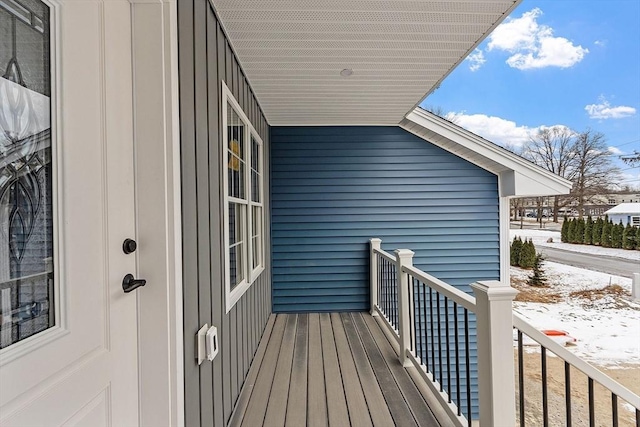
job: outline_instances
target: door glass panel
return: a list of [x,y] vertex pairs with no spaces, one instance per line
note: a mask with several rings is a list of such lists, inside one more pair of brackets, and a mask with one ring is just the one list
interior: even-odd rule
[[55,321],[53,301],[53,219],[51,109],[49,8],[38,0],[0,0],[0,349],[52,327]]

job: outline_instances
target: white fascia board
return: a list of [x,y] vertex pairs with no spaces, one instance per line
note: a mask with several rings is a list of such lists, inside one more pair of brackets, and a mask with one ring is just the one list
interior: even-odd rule
[[[407,114],[406,119],[443,137],[447,141],[472,152],[480,156],[480,160],[474,160],[473,163],[491,172],[501,176],[501,196],[546,196],[568,194],[572,186],[571,182],[552,173],[507,150],[433,114],[418,108]],[[460,153],[456,152],[449,146],[441,141],[428,141],[431,143],[464,158]],[[418,136],[418,133],[410,131]]]

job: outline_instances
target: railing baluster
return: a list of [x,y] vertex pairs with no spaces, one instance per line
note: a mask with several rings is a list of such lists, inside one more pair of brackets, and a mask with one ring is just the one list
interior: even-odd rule
[[571,392],[571,384],[570,371],[571,365],[566,361],[564,362],[565,368],[565,401],[566,409],[566,423],[567,427],[571,427],[572,423],[572,415]]
[[392,320],[396,330],[399,330],[397,315],[398,297],[396,280],[395,276],[394,265],[390,262],[390,280],[391,284],[392,302],[392,307],[391,311],[393,320]]
[[390,287],[388,273],[388,268],[389,262],[385,259],[383,259],[384,269],[384,273],[385,295],[385,317],[391,322],[390,306],[389,304],[390,298],[389,294],[390,290]]
[[594,393],[594,382],[593,380],[590,376],[588,379],[588,384],[589,418],[589,423],[590,427],[595,427],[595,416]]
[[389,322],[393,324],[393,321],[391,308],[392,296],[391,297],[392,290],[392,286],[390,280],[390,262],[387,260],[385,260],[386,267],[385,270],[385,282],[387,285],[387,307],[386,312]]
[[387,310],[385,305],[387,300],[386,294],[386,283],[384,283],[384,259],[378,254],[380,265],[378,268],[378,273],[380,276],[377,281],[380,282],[380,298],[378,301],[378,305],[382,311],[382,315],[386,317],[387,315]]
[[467,413],[468,427],[472,427],[472,420],[471,397],[471,384],[470,361],[470,348],[469,330],[468,311],[465,307],[464,312],[465,334],[465,358],[466,372],[467,406]]
[[448,402],[451,403],[451,371],[450,348],[450,344],[449,321],[449,308],[448,310],[449,303],[448,299],[445,295],[444,299],[445,317],[446,339],[446,358],[447,378]]
[[[410,323],[413,323],[414,327],[409,326],[409,336],[410,350],[417,354],[414,335],[415,323],[412,319],[414,319],[415,307],[414,301],[411,300],[414,298],[410,297],[409,314]],[[413,277],[409,274],[407,274],[407,280],[408,286],[412,291],[414,284]],[[414,292],[410,292],[410,296],[412,296]]]
[[384,297],[383,293],[382,270],[382,264],[381,259],[379,254],[377,254],[377,259],[378,267],[377,271],[378,279],[378,297],[377,306],[381,309],[383,309]]
[[381,268],[380,269],[380,280],[382,288],[382,298],[380,303],[380,307],[382,308],[385,319],[388,315],[388,310],[386,305],[387,303],[387,285],[385,279],[385,269],[386,267],[384,258],[380,257]]
[[387,263],[386,259],[382,258],[382,281],[384,288],[384,295],[383,306],[385,318],[389,319],[388,294],[389,288],[388,290],[387,271]]
[[460,391],[460,373],[459,350],[458,322],[458,307],[456,302],[454,300],[453,304],[454,316],[455,342],[455,348],[456,386],[456,397],[457,415],[460,416],[461,415],[461,411],[460,404],[461,406]]
[[390,315],[391,321],[397,331],[398,329],[398,325],[395,316],[397,304],[396,291],[394,277],[394,263],[388,261],[389,268],[388,269],[388,273],[389,277],[388,277],[390,289],[390,298],[389,302],[390,308]]
[[427,318],[426,297],[426,288],[427,288],[426,284],[422,283],[422,289],[423,311],[424,329],[425,339],[423,351],[424,353],[424,363],[427,368],[427,373],[429,369],[429,364],[428,347],[429,343],[428,330]]
[[548,410],[548,400],[547,377],[546,354],[546,348],[543,346],[541,346],[541,359],[542,381],[542,395],[543,417],[543,426],[548,427],[549,423]]
[[430,318],[431,338],[431,353],[432,367],[431,371],[434,381],[436,378],[436,370],[435,349],[435,335],[434,331],[433,308],[433,302],[432,297],[433,291],[431,287],[429,289]]
[[440,298],[440,294],[436,291],[437,301],[436,299],[437,307],[437,317],[438,339],[438,364],[439,372],[440,392],[444,391],[443,383],[442,354],[442,338],[441,319]]
[[424,343],[424,336],[422,328],[421,317],[421,295],[420,288],[421,282],[415,278],[413,279],[414,289],[414,295],[416,295],[417,301],[415,308],[416,317],[414,321],[417,321],[416,334],[416,355],[420,357],[421,363],[424,363],[424,358],[422,354],[422,347]]
[[614,427],[618,427],[618,410],[617,397],[618,396],[613,393],[612,394],[612,426]]
[[525,411],[524,370],[523,340],[523,333],[519,330],[517,331],[518,339],[518,368],[519,398],[520,424],[521,427],[525,427],[525,423],[526,421],[524,415]]

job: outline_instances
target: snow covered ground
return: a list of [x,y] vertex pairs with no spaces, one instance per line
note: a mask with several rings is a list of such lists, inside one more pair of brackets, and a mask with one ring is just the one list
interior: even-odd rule
[[[514,310],[539,329],[557,329],[566,331],[577,340],[577,345],[566,348],[595,364],[612,368],[633,365],[640,365],[640,301],[632,301],[630,297],[631,279],[550,262],[544,262],[544,268],[549,281],[549,288],[527,288],[548,296],[550,302],[514,302]],[[520,283],[525,280],[531,272],[511,267],[511,278]],[[553,232],[543,231],[538,234],[531,232],[536,230],[511,230],[519,232],[526,231],[521,236],[532,237],[537,245],[545,232],[547,239]],[[570,295],[578,291],[599,290],[610,285],[618,285],[623,289],[618,292],[586,292]]]
[[[561,232],[542,229],[510,229],[510,240],[517,236],[521,237],[522,239],[531,238],[535,246],[542,246],[551,247],[564,250],[582,253],[621,258],[640,261],[640,251],[634,250],[629,250],[610,248],[605,248],[597,246],[587,245],[581,245],[565,243],[561,243]],[[553,239],[553,243],[546,243],[549,238]]]

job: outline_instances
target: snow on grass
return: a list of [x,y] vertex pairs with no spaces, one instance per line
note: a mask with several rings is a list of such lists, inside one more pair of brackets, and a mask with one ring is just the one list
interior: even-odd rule
[[[559,296],[556,303],[522,302],[514,302],[514,310],[538,329],[554,329],[567,331],[571,336],[577,339],[577,345],[566,348],[594,364],[608,367],[640,365],[640,303],[632,301],[629,295],[631,284],[630,279],[545,261],[544,267],[550,286],[538,290]],[[531,273],[521,269],[512,267],[511,272],[513,279],[524,280]],[[619,285],[622,289],[614,287],[608,289],[618,289],[618,292],[594,292],[611,285]]]
[[[523,238],[532,239],[535,246],[550,247],[575,252],[627,259],[640,261],[640,251],[634,250],[629,250],[610,248],[606,248],[590,245],[582,245],[565,243],[561,242],[561,232],[542,229],[510,229],[510,240],[517,236]],[[547,243],[548,238],[553,238],[553,242]]]

